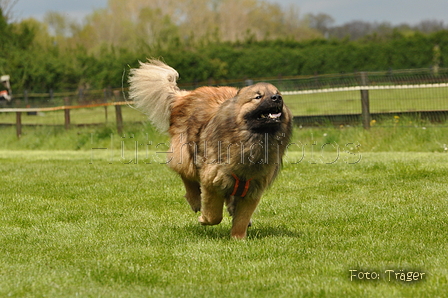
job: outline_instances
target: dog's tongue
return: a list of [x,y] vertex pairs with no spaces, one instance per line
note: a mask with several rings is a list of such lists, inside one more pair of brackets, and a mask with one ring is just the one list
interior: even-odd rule
[[279,114],[271,114],[267,115],[269,116],[269,118],[275,119],[280,117],[281,115],[281,113],[277,113]]

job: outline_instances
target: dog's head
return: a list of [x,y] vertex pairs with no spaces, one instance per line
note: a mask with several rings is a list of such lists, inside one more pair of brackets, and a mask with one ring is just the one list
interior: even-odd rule
[[238,93],[236,97],[240,107],[239,120],[246,124],[248,129],[256,133],[271,133],[276,132],[281,129],[282,124],[288,124],[291,120],[291,113],[284,103],[282,96],[276,87],[267,83],[257,83],[257,84],[243,88]]

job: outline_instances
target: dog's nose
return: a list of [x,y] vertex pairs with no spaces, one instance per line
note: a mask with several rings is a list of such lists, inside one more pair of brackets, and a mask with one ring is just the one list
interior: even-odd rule
[[274,102],[279,101],[283,100],[282,99],[282,96],[278,94],[274,94],[276,95],[272,95],[271,98]]

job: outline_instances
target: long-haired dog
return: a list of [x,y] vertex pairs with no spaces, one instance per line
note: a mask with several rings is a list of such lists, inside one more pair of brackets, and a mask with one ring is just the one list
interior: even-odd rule
[[168,132],[171,137],[171,147],[167,165],[180,174],[186,189],[186,198],[194,212],[201,211],[199,222],[203,225],[216,225],[222,221],[224,203],[233,218],[231,236],[235,238],[245,238],[251,217],[259,202],[263,192],[275,179],[280,168],[282,159],[292,132],[292,114],[283,102],[281,94],[272,84],[260,83],[240,89],[229,87],[201,87],[192,91],[179,90],[176,81],[179,75],[176,70],[158,60],[150,60],[146,63],[141,63],[139,68],[131,70],[129,94],[136,106],[148,115],[151,122],[160,132]]

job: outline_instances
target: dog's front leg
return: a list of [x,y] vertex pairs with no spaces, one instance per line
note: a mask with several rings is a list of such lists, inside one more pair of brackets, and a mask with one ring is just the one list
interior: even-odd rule
[[190,205],[193,211],[196,212],[200,211],[201,207],[201,194],[200,185],[198,182],[189,180],[188,179],[181,176],[182,179],[184,183],[186,191],[186,193],[185,197]]
[[252,215],[254,212],[261,198],[252,198],[246,197],[248,198],[238,198],[234,204],[235,204],[233,212],[233,219],[232,223],[231,236],[236,239],[241,239],[245,238],[247,233],[247,229],[250,224]]
[[201,215],[199,218],[199,222],[203,225],[216,225],[221,222],[223,217],[223,213],[224,197],[218,193],[212,188],[203,187],[201,197],[202,198],[201,203]]

